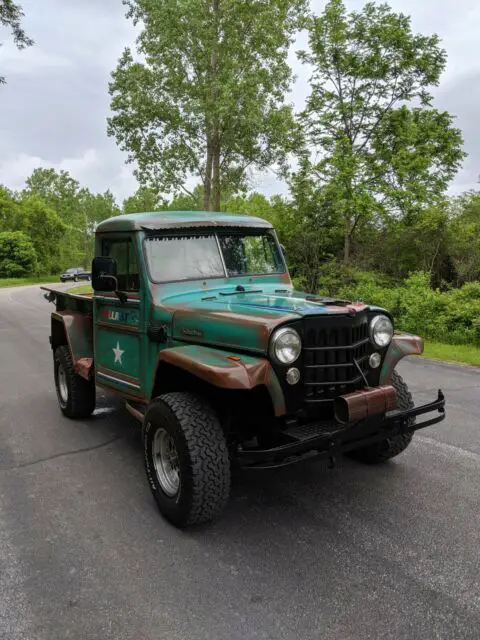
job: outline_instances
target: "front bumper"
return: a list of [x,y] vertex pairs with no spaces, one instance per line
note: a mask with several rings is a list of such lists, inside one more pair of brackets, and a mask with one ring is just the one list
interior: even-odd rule
[[[237,454],[240,465],[247,468],[262,469],[283,467],[307,459],[327,457],[333,462],[337,456],[349,451],[361,448],[403,434],[409,434],[445,420],[445,397],[440,389],[436,401],[404,411],[395,410],[381,416],[361,421],[352,425],[345,426],[335,422],[328,423],[322,422],[305,425],[285,431],[286,438],[292,440],[271,449],[241,449]],[[438,412],[434,416],[420,422],[410,423],[411,419],[431,412]]]

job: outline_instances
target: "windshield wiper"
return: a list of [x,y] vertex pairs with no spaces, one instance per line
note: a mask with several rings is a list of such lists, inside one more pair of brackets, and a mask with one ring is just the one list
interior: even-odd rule
[[312,295],[307,295],[305,299],[312,302],[317,302],[327,306],[334,305],[332,306],[341,305],[346,305],[351,303],[346,300],[325,297]]
[[229,292],[220,292],[219,295],[226,296],[232,295],[236,295],[250,293],[261,293],[264,291],[260,290],[256,290],[252,289],[248,290],[243,289],[237,290],[239,289]]

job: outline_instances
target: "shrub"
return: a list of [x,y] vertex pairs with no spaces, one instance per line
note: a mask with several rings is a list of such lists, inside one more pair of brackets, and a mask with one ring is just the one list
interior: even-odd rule
[[425,338],[432,339],[452,344],[469,344],[480,346],[480,282],[467,283],[458,289],[451,289],[444,292],[430,287],[428,273],[420,272],[412,274],[401,284],[387,284],[372,273],[359,272],[354,275],[354,281],[343,285],[335,292],[329,290],[329,294],[352,300],[359,300],[385,308],[393,314],[397,328],[401,330],[418,334]]
[[32,243],[27,235],[20,231],[10,231],[8,232],[0,232],[0,277],[22,277],[30,275],[35,271],[37,260],[36,252]]

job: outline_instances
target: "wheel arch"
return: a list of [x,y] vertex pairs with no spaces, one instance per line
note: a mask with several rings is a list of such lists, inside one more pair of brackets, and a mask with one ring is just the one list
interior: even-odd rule
[[422,338],[412,334],[404,333],[395,333],[386,354],[380,374],[380,384],[390,384],[392,379],[393,373],[399,361],[405,357],[411,355],[421,355],[424,350],[424,342]]
[[286,413],[283,392],[276,376],[269,362],[264,358],[243,355],[239,356],[201,346],[188,345],[165,350],[159,353],[151,394],[152,398],[167,392],[184,390],[195,391],[207,397],[215,407],[236,406],[252,401],[257,409],[276,418]]
[[76,373],[86,380],[90,380],[93,372],[93,342],[91,318],[87,315],[78,313],[62,311],[52,313],[51,322],[51,332],[50,341],[53,352],[60,346],[68,346]]

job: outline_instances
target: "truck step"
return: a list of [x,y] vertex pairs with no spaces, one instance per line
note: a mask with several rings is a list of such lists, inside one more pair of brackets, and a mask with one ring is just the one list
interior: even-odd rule
[[344,428],[334,421],[324,421],[326,422],[314,423],[310,423],[301,425],[297,425],[290,427],[283,431],[283,433],[294,439],[302,442],[308,440],[315,438],[322,435],[327,437],[340,431]]

